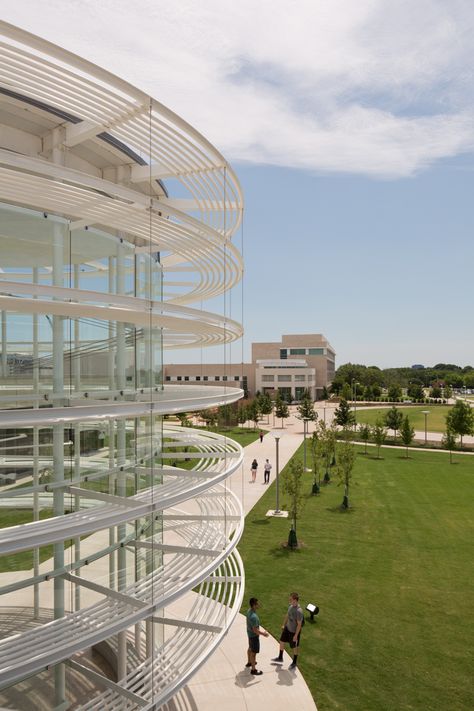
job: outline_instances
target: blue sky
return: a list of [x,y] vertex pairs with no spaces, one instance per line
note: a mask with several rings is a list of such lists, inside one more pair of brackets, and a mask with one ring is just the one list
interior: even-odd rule
[[[339,365],[350,360],[383,367],[438,362],[474,363],[472,322],[473,216],[471,186],[474,163],[474,5],[464,0],[357,0],[240,1],[216,0],[163,2],[144,0],[138,5],[122,0],[43,0],[40,12],[34,0],[3,0],[3,18],[62,45],[140,86],[193,124],[233,163],[243,186],[246,200],[244,231],[235,238],[245,252],[244,308],[245,342],[231,346],[231,360],[249,357],[249,344],[255,340],[278,340],[282,333],[323,332],[335,348]],[[232,296],[232,317],[241,320],[241,294],[239,288]],[[166,360],[183,361],[197,354],[180,353]],[[221,360],[222,352],[207,352],[203,360]]]

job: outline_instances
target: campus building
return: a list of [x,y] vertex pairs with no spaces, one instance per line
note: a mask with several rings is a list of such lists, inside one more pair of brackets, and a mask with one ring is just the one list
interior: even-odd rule
[[178,384],[191,383],[208,384],[225,383],[229,385],[238,385],[251,396],[258,392],[268,392],[273,395],[278,390],[286,400],[299,400],[306,389],[314,400],[320,397],[324,387],[329,387],[333,379],[335,371],[335,351],[325,337],[321,334],[283,335],[280,342],[252,343],[252,359],[251,363],[227,364],[168,364],[164,366],[165,382]]
[[203,136],[151,97],[122,80],[59,47],[9,25],[0,24],[0,708],[93,709],[159,709],[189,680],[222,640],[242,604],[244,571],[236,548],[243,526],[242,506],[225,482],[242,463],[242,447],[219,435],[165,423],[164,416],[233,402],[243,396],[239,381],[205,387],[196,379],[182,387],[162,383],[166,349],[224,344],[242,337],[240,324],[199,309],[200,302],[222,294],[241,279],[243,264],[231,240],[241,221],[242,197],[238,181],[230,165]]

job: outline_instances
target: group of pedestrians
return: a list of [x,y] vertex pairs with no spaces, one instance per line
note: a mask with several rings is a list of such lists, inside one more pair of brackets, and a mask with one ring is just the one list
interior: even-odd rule
[[[299,597],[298,593],[292,592],[289,597],[289,606],[283,621],[278,656],[272,659],[273,663],[283,664],[283,653],[285,644],[289,644],[292,651],[293,658],[288,670],[292,671],[296,670],[299,650],[301,630],[304,623],[304,614],[302,609],[299,604]],[[268,637],[269,635],[267,631],[260,627],[260,622],[257,613],[259,606],[259,602],[257,598],[253,597],[249,599],[249,609],[246,614],[247,622],[247,633],[248,639],[247,662],[246,667],[251,669],[251,674],[257,676],[262,675],[262,671],[256,668],[256,657],[260,650],[260,636]]]
[[[270,480],[270,476],[272,465],[267,458],[264,465],[264,484],[269,484]],[[256,481],[258,466],[258,461],[254,458],[251,465],[251,483],[255,483]]]

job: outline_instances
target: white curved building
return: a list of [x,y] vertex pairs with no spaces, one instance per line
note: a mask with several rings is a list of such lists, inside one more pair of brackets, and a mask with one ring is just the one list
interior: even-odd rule
[[11,26],[0,25],[0,708],[155,709],[170,699],[210,655],[228,629],[242,602],[243,572],[236,546],[244,523],[240,504],[226,487],[226,478],[241,464],[242,450],[231,440],[199,430],[167,425],[162,416],[236,401],[243,391],[232,387],[162,386],[163,349],[225,343],[241,336],[241,325],[228,318],[197,309],[192,305],[225,292],[241,279],[242,260],[231,239],[241,220],[242,198],[237,178],[220,153],[184,121],[138,89],[62,49]]

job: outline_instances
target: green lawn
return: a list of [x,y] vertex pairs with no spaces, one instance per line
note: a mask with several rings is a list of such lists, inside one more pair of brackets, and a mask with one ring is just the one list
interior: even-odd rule
[[[417,430],[424,431],[425,425],[425,420],[422,411],[425,410],[429,411],[427,418],[427,428],[428,432],[445,432],[446,428],[445,418],[451,407],[440,405],[432,406],[428,405],[424,406],[400,407],[396,406],[404,415],[408,415],[412,426]],[[358,423],[367,423],[374,426],[377,416],[383,418],[387,411],[387,408],[371,408],[366,410],[362,409],[356,409],[356,417]]]
[[[289,531],[289,521],[265,518],[265,512],[275,504],[274,483],[247,517],[245,532],[239,548],[246,566],[246,598],[255,595],[261,599],[260,620],[277,637],[290,590],[298,590],[304,607],[309,601],[317,603],[322,611],[313,626],[307,621],[303,632],[300,666],[320,711],[461,711],[474,709],[472,679],[474,640],[473,536],[472,496],[474,483],[474,457],[457,455],[452,466],[446,453],[413,452],[407,461],[397,450],[382,450],[382,461],[358,454],[349,512],[341,512],[342,489],[333,482],[317,497],[309,496],[298,529],[298,538],[305,546],[292,553],[281,546]],[[268,669],[270,660],[260,657],[260,668]],[[311,474],[305,490],[311,491]]]

